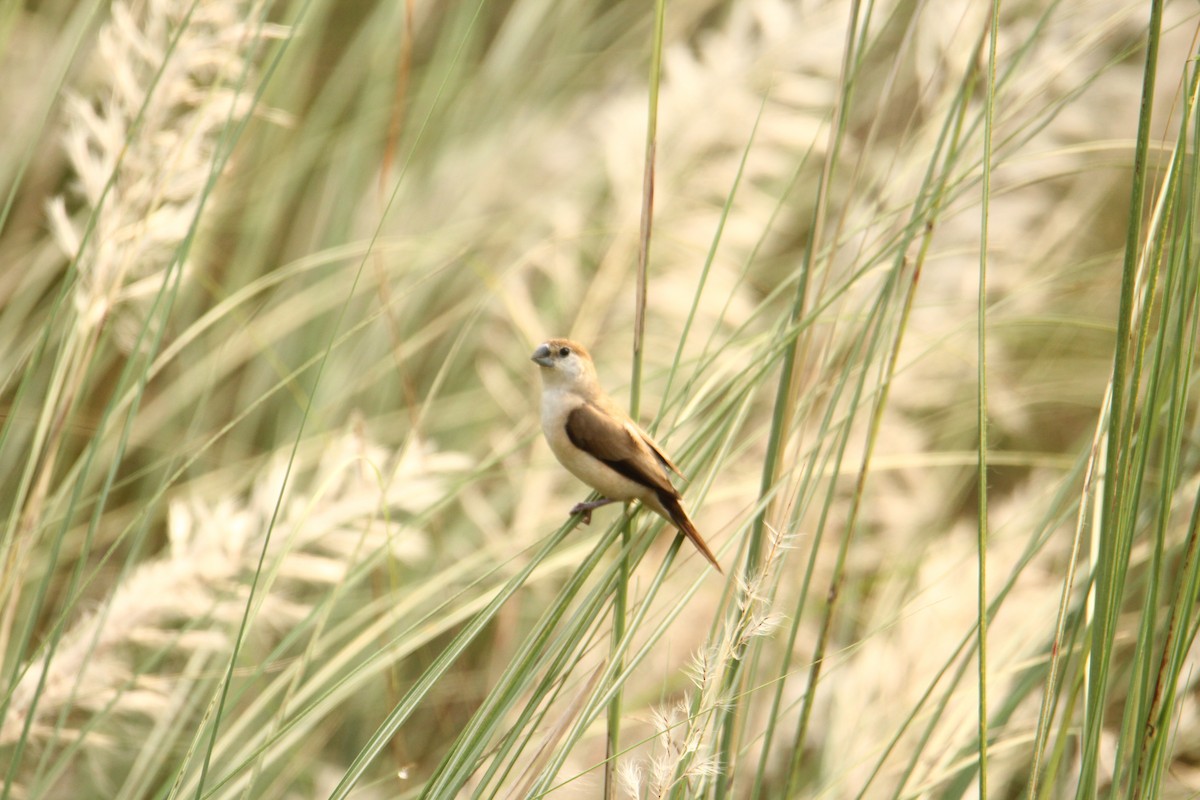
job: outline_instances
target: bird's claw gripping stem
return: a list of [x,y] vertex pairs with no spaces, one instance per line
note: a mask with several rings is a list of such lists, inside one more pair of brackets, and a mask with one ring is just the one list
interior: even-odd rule
[[582,520],[585,525],[590,525],[591,519],[591,512],[595,509],[617,501],[606,499],[601,499],[596,501],[578,503],[570,509],[570,515],[582,514]]

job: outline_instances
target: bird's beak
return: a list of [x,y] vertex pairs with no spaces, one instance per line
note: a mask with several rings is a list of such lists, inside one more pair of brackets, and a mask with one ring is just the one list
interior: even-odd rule
[[551,350],[547,344],[543,344],[531,355],[531,360],[544,367],[552,367],[554,364],[551,354]]

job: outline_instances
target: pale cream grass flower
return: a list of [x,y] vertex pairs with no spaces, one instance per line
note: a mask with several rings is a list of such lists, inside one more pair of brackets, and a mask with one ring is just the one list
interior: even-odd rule
[[[651,722],[655,730],[654,744],[646,765],[634,759],[624,759],[617,768],[622,788],[632,798],[661,798],[668,795],[680,779],[688,782],[711,779],[720,774],[720,761],[708,751],[708,743],[704,738],[691,735],[694,726],[689,718],[687,698],[667,710],[657,707],[651,709]],[[682,776],[676,777],[676,770],[686,758],[687,764]]]
[[[27,664],[0,730],[0,743],[15,742],[31,710],[34,715],[33,741],[64,733],[54,731],[54,719],[69,710],[153,717],[168,707],[167,696],[177,678],[139,672],[135,648],[165,648],[170,652],[224,654],[245,610],[250,578],[265,543],[267,556],[251,618],[252,625],[283,628],[307,615],[320,593],[343,581],[352,566],[382,553],[411,564],[425,557],[428,543],[425,534],[405,523],[447,495],[450,480],[471,465],[464,455],[441,452],[415,439],[398,455],[370,443],[358,434],[344,434],[331,441],[313,470],[294,469],[285,489],[286,453],[277,458],[256,483],[247,500],[193,498],[172,502],[168,519],[169,551],[135,569],[111,594],[105,606],[75,623],[60,642],[47,671],[42,655]],[[269,528],[277,501],[281,511],[273,529]],[[44,673],[45,685],[36,701],[34,695]]]
[[680,725],[688,713],[685,705],[679,704],[667,710],[655,709],[652,717],[657,735],[654,754],[650,757],[648,790],[651,796],[657,798],[663,796],[669,789],[673,780],[675,768],[680,759],[680,749],[674,737],[674,729]]
[[721,774],[722,765],[715,752],[717,745],[716,711],[728,709],[733,703],[724,686],[730,667],[744,656],[753,639],[771,635],[783,619],[783,615],[770,611],[768,585],[775,577],[791,538],[772,530],[768,537],[768,546],[761,569],[755,571],[748,580],[739,580],[736,604],[740,614],[726,623],[713,641],[697,649],[684,671],[698,691],[693,700],[686,698],[668,710],[656,707],[651,709],[651,722],[655,731],[653,750],[648,758],[649,777],[646,786],[646,796],[656,798],[665,796],[678,780],[688,782],[690,795],[700,793],[702,785]]
[[79,278],[73,295],[81,327],[96,329],[119,307],[131,313],[118,317],[117,336],[125,347],[132,345],[152,301],[181,255],[180,247],[195,226],[211,179],[224,162],[234,129],[250,113],[256,76],[250,62],[263,37],[284,35],[282,29],[262,23],[260,2],[192,2],[188,0],[151,0],[113,2],[110,19],[99,32],[92,73],[99,78],[86,88],[87,95],[68,93],[64,105],[64,147],[76,178],[82,214],[69,213],[67,197],[52,198],[48,209],[52,232],[65,253],[76,260]]
[[640,764],[631,759],[625,759],[618,764],[618,779],[623,790],[628,796],[639,800],[642,796],[644,781],[644,775]]

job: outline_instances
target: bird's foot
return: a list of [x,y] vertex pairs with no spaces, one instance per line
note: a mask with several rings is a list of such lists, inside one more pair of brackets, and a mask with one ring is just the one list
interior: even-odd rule
[[591,518],[591,512],[595,509],[617,501],[606,499],[600,499],[600,500],[589,502],[581,502],[572,507],[569,513],[572,515],[581,514],[583,523],[590,526]]

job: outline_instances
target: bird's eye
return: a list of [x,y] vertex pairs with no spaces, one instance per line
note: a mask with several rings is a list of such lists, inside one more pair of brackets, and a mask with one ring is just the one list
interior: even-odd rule
[[559,356],[564,358],[568,356],[571,352],[569,348],[564,346],[560,348],[559,352]]

